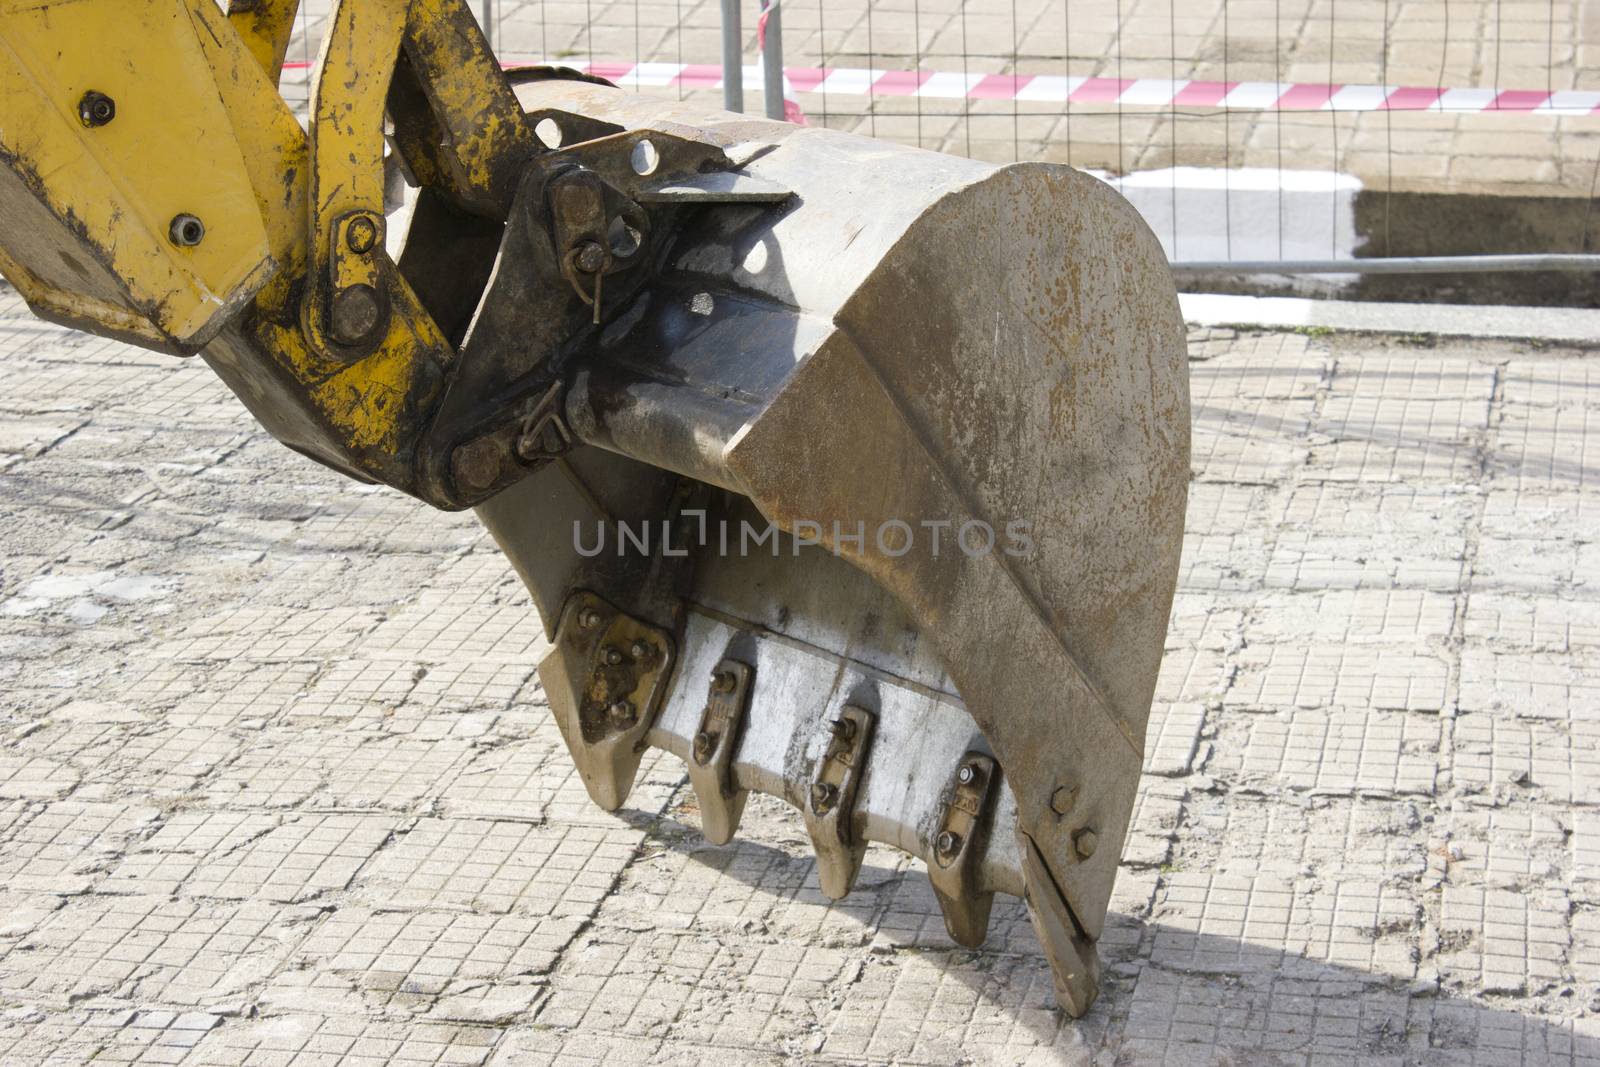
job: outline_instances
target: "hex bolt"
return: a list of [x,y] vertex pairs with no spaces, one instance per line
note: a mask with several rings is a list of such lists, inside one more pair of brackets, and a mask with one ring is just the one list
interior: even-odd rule
[[194,247],[201,243],[205,235],[205,226],[198,217],[187,213],[181,213],[173,217],[169,227],[169,238],[172,244],[179,247]]
[[502,466],[502,456],[496,440],[490,436],[465,443],[455,448],[451,456],[452,477],[457,486],[469,492],[483,492],[493,487],[499,479]]
[[615,666],[622,664],[623,656],[620,650],[611,646],[607,646],[603,651],[602,656],[606,665]]
[[593,274],[602,270],[606,264],[607,254],[604,248],[598,243],[591,241],[587,241],[577,247],[573,258],[573,262],[577,269],[585,273]]
[[712,688],[714,692],[726,694],[734,691],[737,684],[736,676],[730,671],[719,670],[713,672]]
[[636,714],[633,705],[627,701],[620,700],[611,704],[608,709],[608,716],[613,726],[624,729],[632,726],[636,720]]
[[1052,794],[1050,803],[1052,811],[1058,816],[1064,816],[1070,813],[1075,803],[1077,792],[1077,788],[1073,786],[1060,786]]
[[601,616],[598,610],[592,607],[588,607],[583,609],[579,612],[578,619],[579,626],[584,629],[590,629],[599,624],[601,620]]
[[1076,832],[1073,836],[1074,849],[1080,859],[1086,860],[1092,857],[1097,847],[1098,840],[1097,835],[1092,829],[1084,828]]
[[377,241],[378,231],[376,223],[369,217],[362,215],[353,219],[346,228],[346,243],[351,252],[364,255],[373,248]]
[[84,93],[78,104],[78,112],[81,123],[88,128],[102,127],[110,123],[116,116],[115,102],[111,97],[99,92],[91,90]]
[[813,784],[811,791],[811,802],[814,813],[818,815],[824,815],[832,809],[838,798],[838,787],[830,783],[818,782]]
[[957,780],[960,785],[972,785],[977,781],[980,775],[980,769],[974,764],[968,763],[961,766],[958,771]]
[[364,283],[360,283],[338,290],[333,299],[331,309],[331,331],[335,339],[342,344],[351,345],[359,344],[369,338],[377,328],[382,317],[382,302],[376,289]]
[[831,720],[830,727],[832,735],[839,741],[848,743],[855,737],[857,726],[854,720],[846,718]]
[[936,839],[935,846],[937,853],[941,856],[948,857],[953,855],[961,848],[962,840],[960,835],[950,830],[940,831]]
[[630,654],[636,659],[642,659],[653,653],[654,649],[651,645],[641,640],[635,640],[630,647]]
[[696,762],[703,764],[709,759],[714,747],[714,741],[709,733],[702,730],[697,733],[693,740],[693,755]]

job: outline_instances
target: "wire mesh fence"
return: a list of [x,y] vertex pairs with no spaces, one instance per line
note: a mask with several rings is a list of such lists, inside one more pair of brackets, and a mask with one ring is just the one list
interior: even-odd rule
[[[1591,203],[1600,171],[1600,75],[1591,73],[1600,43],[1600,2],[1588,0],[780,0],[789,115],[795,120],[992,161],[1048,159],[1104,172],[1139,205],[1176,260],[1282,259],[1465,252],[1589,251],[1595,240]],[[480,5],[498,52],[506,62],[557,62],[596,71],[633,90],[723,103],[724,3],[711,0],[488,0]],[[1414,197],[1460,193],[1558,202],[1560,218],[1512,248],[1493,233],[1471,248],[1415,209]],[[728,1],[737,10],[745,110],[765,108],[760,62],[764,27],[761,0]],[[329,0],[308,0],[291,58],[311,62]]]

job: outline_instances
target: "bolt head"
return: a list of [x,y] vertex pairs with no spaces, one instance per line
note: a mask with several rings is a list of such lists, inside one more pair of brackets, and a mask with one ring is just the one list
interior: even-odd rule
[[961,836],[953,831],[946,830],[939,833],[935,843],[936,850],[940,855],[947,856],[952,855],[958,851],[962,842]]
[[712,690],[716,693],[729,693],[733,692],[737,684],[736,676],[730,671],[718,670],[713,672]]
[[1053,812],[1058,816],[1064,816],[1070,813],[1076,801],[1077,790],[1076,786],[1060,786],[1052,794],[1050,803]]
[[584,629],[591,629],[601,621],[601,617],[599,611],[592,607],[588,607],[581,610],[578,616],[578,622],[580,627]]
[[830,721],[830,730],[833,736],[841,742],[848,742],[854,739],[857,728],[856,722],[848,717]]
[[601,245],[592,241],[582,243],[577,249],[573,261],[575,266],[582,272],[592,274],[600,271],[606,266],[607,253]]
[[693,754],[696,761],[703,764],[708,760],[714,747],[713,738],[705,731],[699,731],[693,739]]
[[1086,860],[1092,857],[1096,850],[1098,842],[1097,834],[1091,829],[1085,828],[1076,832],[1073,836],[1074,849],[1080,859]]
[[608,716],[612,724],[619,728],[626,728],[632,726],[636,720],[636,712],[631,702],[619,700],[611,704],[608,709]]
[[346,228],[346,244],[351,251],[358,254],[366,254],[377,244],[378,232],[377,224],[369,217],[361,215],[350,221]]
[[838,787],[830,783],[817,782],[813,784],[811,791],[811,803],[813,812],[819,815],[824,815],[832,809],[837,800],[838,794]]
[[383,316],[382,301],[376,289],[364,283],[359,283],[339,290],[332,299],[330,327],[335,340],[346,345],[359,344],[368,339],[377,329]]
[[608,665],[615,666],[622,664],[623,656],[620,650],[611,646],[607,646],[602,653],[604,662]]
[[630,654],[637,659],[641,659],[650,654],[653,650],[652,646],[640,640],[635,640],[630,647]]
[[957,778],[959,784],[964,785],[971,785],[978,779],[978,768],[973,764],[969,763],[961,766],[958,771]]
[[481,492],[492,488],[500,476],[503,457],[496,439],[485,437],[458,446],[451,455],[452,475],[457,485],[469,492]]

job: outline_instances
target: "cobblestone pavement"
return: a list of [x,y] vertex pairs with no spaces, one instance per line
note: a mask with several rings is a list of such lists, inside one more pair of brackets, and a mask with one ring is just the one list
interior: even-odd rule
[[704,846],[679,762],[649,759],[626,811],[611,817],[585,801],[532,674],[543,640],[521,587],[476,523],[345,481],[271,442],[198,361],[176,361],[35,322],[8,291],[0,311],[0,1062],[23,1065],[101,1061],[175,1064],[897,1061],[913,1063],[1600,1064],[1600,358],[1582,352],[1408,339],[1204,331],[1191,339],[1196,441],[1188,540],[1135,824],[1104,941],[1105,995],[1082,1022],[1063,1021],[1021,906],[1003,897],[984,952],[954,949],[919,865],[875,849],[847,902],[823,900],[799,817],[755,797],[736,846]]

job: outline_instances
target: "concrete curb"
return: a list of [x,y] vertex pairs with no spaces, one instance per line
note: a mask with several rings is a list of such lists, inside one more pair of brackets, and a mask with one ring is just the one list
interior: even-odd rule
[[1180,305],[1187,323],[1208,326],[1245,326],[1272,329],[1322,328],[1347,331],[1512,340],[1600,347],[1600,309],[1578,308],[1360,302],[1286,297],[1264,297],[1203,293],[1179,293]]

